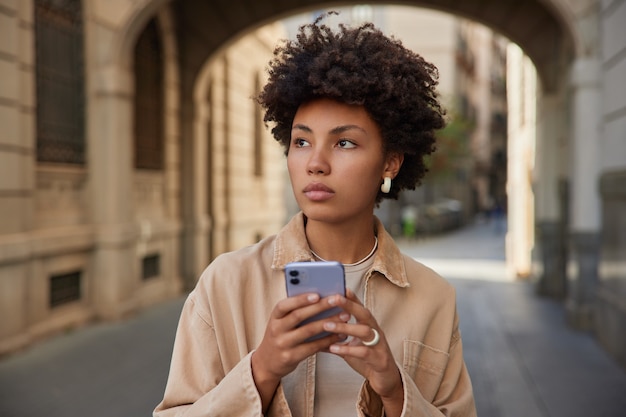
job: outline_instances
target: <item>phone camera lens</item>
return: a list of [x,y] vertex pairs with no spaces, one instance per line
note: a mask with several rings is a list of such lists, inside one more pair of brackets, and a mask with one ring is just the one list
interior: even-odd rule
[[300,283],[300,279],[298,278],[291,278],[290,281],[290,283],[294,285],[298,285]]
[[295,270],[292,270],[288,273],[293,277],[297,277],[299,275],[299,271]]

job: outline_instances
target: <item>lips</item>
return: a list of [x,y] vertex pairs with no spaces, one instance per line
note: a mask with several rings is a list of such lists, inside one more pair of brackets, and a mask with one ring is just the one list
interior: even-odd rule
[[323,184],[319,183],[312,183],[303,189],[303,193],[312,201],[324,201],[329,199],[333,197],[335,193],[332,189]]

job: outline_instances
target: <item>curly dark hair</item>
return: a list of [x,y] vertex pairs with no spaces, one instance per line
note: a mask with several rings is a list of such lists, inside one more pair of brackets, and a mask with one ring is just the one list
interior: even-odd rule
[[435,130],[445,126],[444,116],[445,112],[439,102],[436,87],[438,83],[438,71],[436,67],[402,45],[401,41],[385,35],[370,22],[353,29],[341,24],[337,32],[319,22],[327,15],[321,15],[313,23],[300,26],[296,41],[285,40],[274,49],[274,57],[270,64],[268,82],[256,98],[257,102],[265,109],[264,121],[275,123],[271,131],[275,139],[282,144],[287,155],[291,138],[292,122],[300,105],[316,98],[329,98],[348,104],[362,105],[379,127],[384,143],[384,153],[397,152],[404,155],[404,161],[388,195],[378,192],[377,203],[384,198],[397,199],[400,191],[404,189],[415,189],[427,172],[424,157],[435,151]]

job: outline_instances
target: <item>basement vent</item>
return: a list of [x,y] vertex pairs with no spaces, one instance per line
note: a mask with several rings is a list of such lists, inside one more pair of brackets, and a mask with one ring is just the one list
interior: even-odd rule
[[50,292],[49,297],[50,307],[53,308],[69,303],[80,300],[81,296],[81,271],[77,271],[70,273],[55,275],[50,277]]
[[142,279],[145,280],[158,277],[160,274],[160,254],[153,254],[144,257],[142,261]]

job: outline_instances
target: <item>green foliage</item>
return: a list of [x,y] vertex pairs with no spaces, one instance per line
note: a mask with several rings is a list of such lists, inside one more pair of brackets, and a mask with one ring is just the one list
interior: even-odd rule
[[452,114],[445,127],[436,133],[437,138],[436,151],[425,159],[429,172],[428,176],[433,179],[440,179],[447,178],[455,174],[457,170],[469,156],[469,146],[470,136],[474,124],[457,114]]

